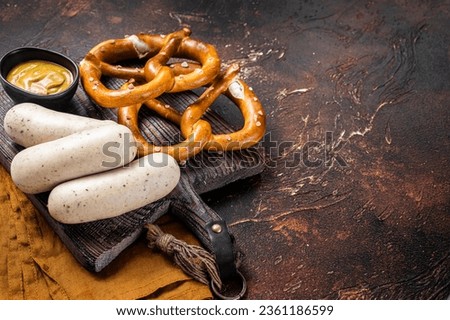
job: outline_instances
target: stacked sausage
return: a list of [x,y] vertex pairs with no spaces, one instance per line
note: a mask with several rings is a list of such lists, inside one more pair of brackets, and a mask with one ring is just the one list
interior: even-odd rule
[[127,127],[108,120],[99,120],[55,111],[30,103],[23,103],[15,106],[8,111],[4,120],[5,131],[14,142],[25,147],[13,159],[11,165],[11,176],[14,182],[23,192],[31,194],[49,192],[48,207],[50,215],[60,222],[74,224],[114,217],[141,207],[165,196],[173,190],[178,183],[180,172],[177,162],[169,155],[161,153],[153,154],[134,160],[137,153],[136,143],[131,132]]

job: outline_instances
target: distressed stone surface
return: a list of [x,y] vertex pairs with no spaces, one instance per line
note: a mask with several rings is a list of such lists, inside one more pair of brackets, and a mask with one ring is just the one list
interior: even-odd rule
[[[261,176],[203,195],[206,202],[226,219],[245,257],[243,267],[249,283],[248,298],[308,299],[447,298],[450,290],[450,199],[449,168],[450,36],[450,3],[446,1],[332,1],[217,1],[155,1],[150,5],[144,2],[84,0],[73,3],[62,1],[56,7],[52,1],[4,2],[0,5],[1,54],[16,47],[27,45],[47,47],[67,54],[79,61],[90,48],[101,41],[139,32],[167,33],[187,24],[193,29],[193,36],[216,45],[225,65],[238,60],[242,66],[242,76],[255,90],[268,112],[268,133],[263,143],[267,157],[266,169]],[[235,111],[219,111],[231,121],[238,121]]]

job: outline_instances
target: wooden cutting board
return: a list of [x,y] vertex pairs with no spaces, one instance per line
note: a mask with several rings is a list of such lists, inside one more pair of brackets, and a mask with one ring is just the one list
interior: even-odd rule
[[[215,244],[206,227],[216,222],[226,227],[224,220],[201,200],[200,194],[222,187],[234,181],[262,173],[264,165],[263,154],[257,147],[237,152],[212,153],[202,152],[181,166],[182,175],[179,184],[171,194],[161,200],[115,218],[75,225],[65,225],[54,220],[49,214],[46,206],[48,194],[29,195],[29,198],[59,236],[80,264],[90,271],[99,272],[140,236],[146,223],[153,222],[166,213],[170,212],[179,216],[199,239],[205,248],[217,255],[221,255],[220,245]],[[178,128],[154,115],[149,109],[142,108],[139,116],[143,136],[157,144],[178,142],[180,135]],[[12,159],[22,148],[11,141],[4,131],[3,120],[6,113],[14,104],[1,88],[0,95],[0,162],[9,172]],[[91,102],[80,86],[74,98],[67,108],[67,112],[95,118],[116,120],[115,110],[100,107]],[[184,92],[177,94],[166,94],[160,99],[179,110],[183,110],[198,97],[194,92]],[[235,131],[231,125],[215,112],[210,109],[204,118],[212,124],[213,132],[222,133]],[[212,107],[228,108],[233,109],[233,104],[228,101],[220,101],[221,105]]]

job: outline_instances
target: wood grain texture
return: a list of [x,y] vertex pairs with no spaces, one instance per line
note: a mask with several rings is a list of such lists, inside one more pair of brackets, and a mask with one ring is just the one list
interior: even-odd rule
[[[50,6],[48,1],[31,1],[24,5],[0,10],[3,44],[0,53],[24,44],[47,47],[66,53],[79,61],[91,47],[101,41],[143,31],[166,33],[188,24],[194,36],[216,45],[225,65],[238,61],[242,67],[242,76],[254,89],[268,113],[268,133],[264,139],[265,169],[262,175],[202,195],[205,203],[226,219],[245,258],[243,265],[249,284],[248,299],[299,299],[338,298],[443,299],[450,295],[450,186],[449,182],[450,64],[450,3],[446,1],[279,1],[154,1],[151,8],[141,2],[85,0],[79,7],[62,1],[60,7]],[[234,123],[235,116],[219,109],[219,114]],[[26,13],[28,20],[18,22],[16,18]],[[97,116],[94,108],[89,115]]]

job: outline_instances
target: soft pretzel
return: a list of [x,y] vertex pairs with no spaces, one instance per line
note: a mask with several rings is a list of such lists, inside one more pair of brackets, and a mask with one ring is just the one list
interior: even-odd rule
[[[80,64],[80,73],[83,86],[88,95],[98,104],[104,107],[112,108],[139,103],[158,96],[165,92],[177,92],[195,89],[212,82],[220,70],[220,59],[213,45],[190,38],[191,32],[188,27],[165,36],[145,34],[133,35],[123,39],[107,40],[92,48]],[[101,81],[101,76],[107,76],[126,79],[134,79],[139,85],[131,83],[126,87],[116,90],[109,89]],[[147,59],[144,68],[127,68],[115,64],[132,59]],[[171,57],[190,59],[194,62],[175,62],[171,67],[166,65]]]
[[[238,64],[234,64],[223,74],[219,75],[211,85],[204,91],[202,95],[181,114],[169,106],[163,104],[155,99],[146,100],[145,105],[166,119],[180,126],[181,132],[185,140],[181,143],[169,146],[156,146],[148,142],[140,132],[138,121],[138,114],[142,104],[136,104],[118,109],[118,122],[130,128],[138,144],[138,154],[141,156],[156,152],[162,152],[167,153],[179,161],[183,161],[203,150],[214,151],[225,151],[245,149],[255,144],[263,137],[265,130],[265,113],[259,101],[252,91],[238,76],[239,68]],[[242,128],[235,132],[224,134],[213,134],[210,124],[201,118],[211,105],[221,94],[226,94],[239,108],[244,118],[244,124]]]
[[[138,155],[141,156],[160,152],[169,154],[178,161],[183,161],[193,156],[202,150],[207,142],[209,141],[212,131],[210,124],[203,120],[193,129],[189,138],[182,142],[174,145],[162,146],[157,146],[150,143],[143,137],[139,129],[138,116],[139,111],[143,104],[141,102],[133,105],[119,108],[117,112],[118,119],[118,123],[125,125],[131,130],[137,144],[138,151]],[[145,102],[145,105],[156,112],[164,118],[174,123],[179,125],[181,120],[181,116],[177,111],[155,99],[150,99]]]
[[[266,123],[264,109],[250,87],[238,76],[239,68],[237,64],[231,65],[224,73],[220,73],[220,58],[212,45],[190,38],[191,31],[185,28],[166,36],[141,34],[118,40],[109,40],[101,43],[92,49],[81,62],[80,71],[83,86],[90,97],[99,105],[110,108],[117,107],[118,122],[130,128],[138,144],[138,152],[139,156],[157,152],[167,153],[179,161],[183,161],[203,150],[214,151],[227,151],[247,148],[257,143],[264,135]],[[139,111],[143,104],[164,118],[178,125],[185,140],[178,144],[167,146],[156,146],[148,142],[141,134],[138,122]],[[221,94],[225,94],[240,110],[244,119],[244,126],[236,132],[213,135],[211,125],[201,117]],[[181,114],[169,106],[155,99],[163,93],[179,92],[196,89],[201,87],[207,87],[200,97]],[[103,75],[127,80],[121,88],[116,90],[109,89],[100,81]],[[144,68],[126,68],[116,64],[129,59],[140,59],[145,61]],[[181,58],[190,60],[168,65],[170,58]]]
[[230,133],[212,135],[210,141],[205,145],[205,149],[210,150],[225,151],[245,149],[257,143],[263,137],[265,130],[265,112],[260,102],[249,86],[242,80],[238,76],[240,68],[237,64],[232,64],[224,74],[219,76],[213,83],[199,98],[196,102],[188,107],[183,114],[180,125],[181,131],[185,138],[191,135],[195,125],[201,118],[206,111],[221,94],[225,94],[239,107],[244,119],[244,125],[240,130]]

